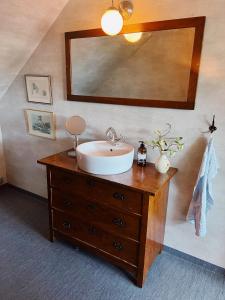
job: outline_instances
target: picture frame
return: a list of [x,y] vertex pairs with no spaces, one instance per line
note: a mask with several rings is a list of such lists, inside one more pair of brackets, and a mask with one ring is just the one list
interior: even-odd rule
[[46,138],[54,140],[56,139],[56,127],[55,116],[53,112],[39,110],[29,109],[25,109],[24,111],[26,124],[27,126],[27,130],[30,135]]
[[52,104],[52,95],[51,80],[51,76],[47,75],[25,75],[25,80],[27,95],[27,101],[29,102],[47,104]]

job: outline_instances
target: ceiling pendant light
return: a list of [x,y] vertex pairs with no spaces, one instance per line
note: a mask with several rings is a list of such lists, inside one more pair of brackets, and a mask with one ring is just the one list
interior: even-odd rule
[[112,7],[111,7],[108,9],[106,11],[103,15],[101,21],[101,26],[103,31],[108,35],[113,36],[118,34],[122,30],[123,24],[123,18],[118,9],[117,10],[114,6],[113,0],[112,1]]
[[134,9],[133,4],[130,0],[122,0],[120,1],[119,10],[124,20],[127,20],[132,16],[133,12]]

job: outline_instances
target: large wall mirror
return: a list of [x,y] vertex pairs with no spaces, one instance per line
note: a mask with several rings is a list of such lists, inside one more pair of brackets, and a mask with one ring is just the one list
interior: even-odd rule
[[194,109],[198,77],[205,20],[205,17],[190,18],[146,23],[124,26],[122,33],[114,37],[106,36],[101,29],[70,32],[65,33],[66,48],[67,100],[129,105],[187,109]]

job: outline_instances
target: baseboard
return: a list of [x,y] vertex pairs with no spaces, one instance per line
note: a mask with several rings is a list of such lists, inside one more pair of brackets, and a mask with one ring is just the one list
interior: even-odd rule
[[47,202],[47,198],[45,198],[41,196],[31,192],[23,189],[19,187],[13,185],[9,183],[4,184],[2,187],[6,188],[8,188],[6,187],[14,189],[18,191],[31,196],[37,199],[42,201]]
[[6,188],[5,187],[9,184],[7,183],[2,183],[4,184],[0,184],[0,189]]
[[198,265],[207,269],[210,271],[218,273],[225,275],[225,269],[216,265],[213,264],[200,259],[185,253],[167,246],[164,246],[164,251],[169,253],[175,256],[179,257],[192,263]]

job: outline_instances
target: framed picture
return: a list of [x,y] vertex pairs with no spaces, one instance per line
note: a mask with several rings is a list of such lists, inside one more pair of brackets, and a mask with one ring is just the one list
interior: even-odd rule
[[25,75],[25,79],[27,92],[27,98],[28,102],[42,103],[47,104],[52,104],[52,99],[51,84],[51,80],[50,76],[29,75],[28,75]]
[[53,113],[51,112],[38,110],[28,109],[27,109],[23,112],[25,112],[25,121],[26,119],[28,133],[32,135],[51,139],[55,139],[56,137],[56,133],[55,118]]

